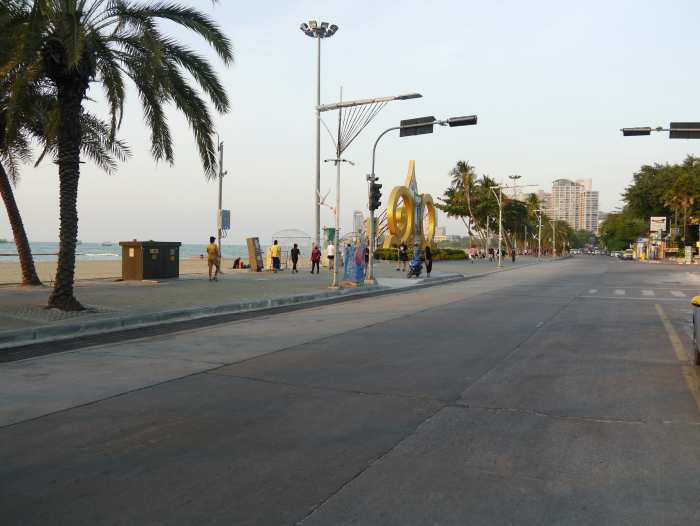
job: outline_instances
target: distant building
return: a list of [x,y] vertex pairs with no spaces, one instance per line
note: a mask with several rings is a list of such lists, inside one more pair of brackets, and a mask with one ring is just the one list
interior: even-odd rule
[[437,227],[435,232],[434,241],[437,243],[442,242],[448,240],[448,237],[446,231],[446,227]]
[[361,234],[364,230],[365,227],[364,223],[365,221],[363,212],[357,210],[353,212],[353,232],[357,234]]
[[598,235],[598,218],[599,192],[592,189],[592,179],[584,179],[573,181],[566,179],[558,179],[553,182],[550,206],[546,209],[550,211],[548,215],[558,220],[565,221],[576,230],[585,230]]

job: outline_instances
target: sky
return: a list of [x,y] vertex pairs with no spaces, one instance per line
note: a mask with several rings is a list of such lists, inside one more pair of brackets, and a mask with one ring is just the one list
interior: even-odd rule
[[[231,210],[232,228],[225,243],[240,243],[254,235],[267,244],[278,230],[297,228],[313,236],[314,164],[315,44],[299,30],[300,23],[314,18],[339,25],[336,35],[322,42],[322,103],[336,102],[341,86],[345,100],[420,92],[423,99],[390,102],[343,155],[356,166],[342,165],[341,232],[352,229],[352,211],[367,209],[365,176],[370,170],[372,144],[380,132],[403,119],[431,115],[441,118],[477,114],[478,126],[436,129],[434,134],[402,138],[392,131],[378,146],[376,172],[384,186],[384,205],[391,187],[403,184],[409,160],[415,160],[418,190],[438,198],[449,184],[449,172],[458,160],[466,160],[482,173],[504,182],[511,173],[521,175],[520,183],[549,191],[555,178],[591,178],[600,195],[600,210],[610,211],[621,205],[621,194],[641,164],[677,162],[699,150],[693,141],[669,140],[667,134],[622,138],[620,127],[668,125],[670,121],[700,121],[697,103],[700,75],[694,38],[700,3],[692,1],[470,1],[284,1],[250,2],[182,0],[212,15],[233,42],[235,61],[227,68],[202,40],[168,23],[162,29],[210,59],[229,93],[232,111],[214,119],[225,148],[223,206]],[[80,240],[97,242],[142,239],[204,243],[216,230],[217,184],[204,178],[190,129],[173,106],[167,112],[175,145],[175,164],[155,163],[150,156],[149,135],[135,91],[130,87],[119,137],[129,143],[134,156],[110,176],[89,163],[82,165],[79,193]],[[15,193],[30,240],[55,241],[58,237],[58,178],[56,165],[47,161],[39,167],[25,166]],[[321,190],[335,200],[335,170],[331,164],[323,164]],[[107,116],[98,85],[92,85],[90,110]],[[466,234],[463,224],[440,214],[439,223],[451,234]],[[333,143],[322,129],[322,159],[333,156]],[[0,215],[0,237],[12,238],[5,214]],[[333,226],[330,210],[322,208],[322,225]],[[328,112],[323,118],[332,129],[337,115]]]

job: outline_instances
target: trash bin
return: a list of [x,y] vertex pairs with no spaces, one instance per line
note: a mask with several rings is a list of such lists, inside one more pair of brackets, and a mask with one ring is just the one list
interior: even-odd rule
[[119,243],[122,248],[122,280],[162,279],[179,277],[179,252],[180,242],[140,241],[133,240]]
[[700,365],[700,351],[699,347],[700,341],[700,296],[695,296],[692,300],[692,308],[693,312],[692,316],[693,320],[693,344],[691,360],[694,365]]

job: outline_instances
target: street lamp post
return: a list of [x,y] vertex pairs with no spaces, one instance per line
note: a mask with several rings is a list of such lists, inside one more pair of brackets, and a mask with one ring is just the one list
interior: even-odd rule
[[[500,268],[502,267],[502,254],[501,250],[502,240],[502,186],[498,186],[496,187],[490,187],[493,193],[497,200],[499,209],[499,215],[498,244],[498,260],[497,267]],[[498,194],[496,194],[496,189],[498,189]]]
[[[354,166],[352,162],[341,158],[342,154],[388,102],[398,100],[407,100],[421,98],[422,94],[414,93],[383,97],[345,101],[342,100],[342,87],[339,102],[331,104],[322,105],[318,107],[319,112],[338,110],[338,125],[335,140],[336,155],[335,159],[328,159],[323,162],[334,162],[336,167],[336,195],[334,244],[336,248],[336,255],[334,259],[331,288],[338,288],[338,268],[340,256],[339,244],[340,238],[340,199],[341,187],[340,166],[341,162],[347,162]],[[348,111],[349,116],[344,119],[344,110]]]
[[[375,172],[376,149],[380,139],[388,133],[395,130],[401,130],[400,136],[418,135],[432,133],[434,125],[456,127],[477,124],[477,115],[468,116],[454,117],[443,120],[437,120],[434,116],[421,118],[405,120],[401,121],[400,125],[388,128],[381,133],[375,141],[372,152],[371,171],[368,177],[368,188],[370,193],[377,179]],[[374,256],[376,240],[375,210],[371,205],[371,194],[369,197],[370,204],[369,209],[370,214],[369,223],[369,263],[366,281],[370,283],[374,282]]]
[[544,210],[540,209],[535,210],[538,220],[538,259],[542,258],[541,257],[542,249],[542,215],[543,211]]
[[557,254],[556,249],[556,220],[550,220],[550,225],[551,223],[553,233],[552,246],[553,246],[552,253],[552,258],[556,258]]
[[[513,181],[512,185],[513,191],[513,197],[514,201],[517,201],[517,182],[521,177],[520,175],[516,175],[508,175],[508,178]],[[512,249],[515,254],[517,254],[517,234],[515,231],[513,234],[513,245]]]
[[315,118],[316,137],[315,138],[315,170],[316,174],[315,183],[314,201],[315,221],[315,239],[316,245],[320,247],[320,204],[319,200],[320,188],[320,126],[321,122],[320,115],[320,95],[321,77],[320,73],[321,63],[321,39],[331,37],[338,31],[338,26],[334,24],[331,25],[327,22],[323,22],[319,25],[316,20],[312,20],[307,23],[302,23],[300,27],[301,31],[306,35],[316,39],[317,43],[316,91]]

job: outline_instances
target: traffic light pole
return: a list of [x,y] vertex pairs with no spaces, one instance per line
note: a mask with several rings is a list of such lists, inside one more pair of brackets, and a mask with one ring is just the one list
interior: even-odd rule
[[392,131],[397,130],[402,130],[402,135],[406,129],[414,129],[410,135],[418,135],[432,133],[434,125],[454,127],[460,126],[473,125],[477,123],[477,118],[474,114],[470,116],[454,117],[443,120],[439,120],[432,117],[428,117],[403,121],[401,125],[388,128],[381,133],[377,138],[373,146],[371,172],[368,178],[368,202],[370,214],[369,237],[369,262],[366,282],[371,283],[375,283],[374,270],[374,256],[376,241],[375,209],[379,207],[380,203],[377,199],[376,206],[373,206],[371,193],[377,179],[375,173],[375,162],[377,145],[383,136]]
[[381,138],[389,132],[396,130],[401,129],[401,126],[396,126],[387,129],[378,136],[373,147],[371,168],[371,172],[368,181],[368,200],[370,216],[369,219],[369,257],[367,277],[366,281],[369,283],[375,283],[374,272],[374,256],[376,240],[375,210],[371,202],[372,201],[371,190],[376,182],[375,167],[376,152],[377,146]]

